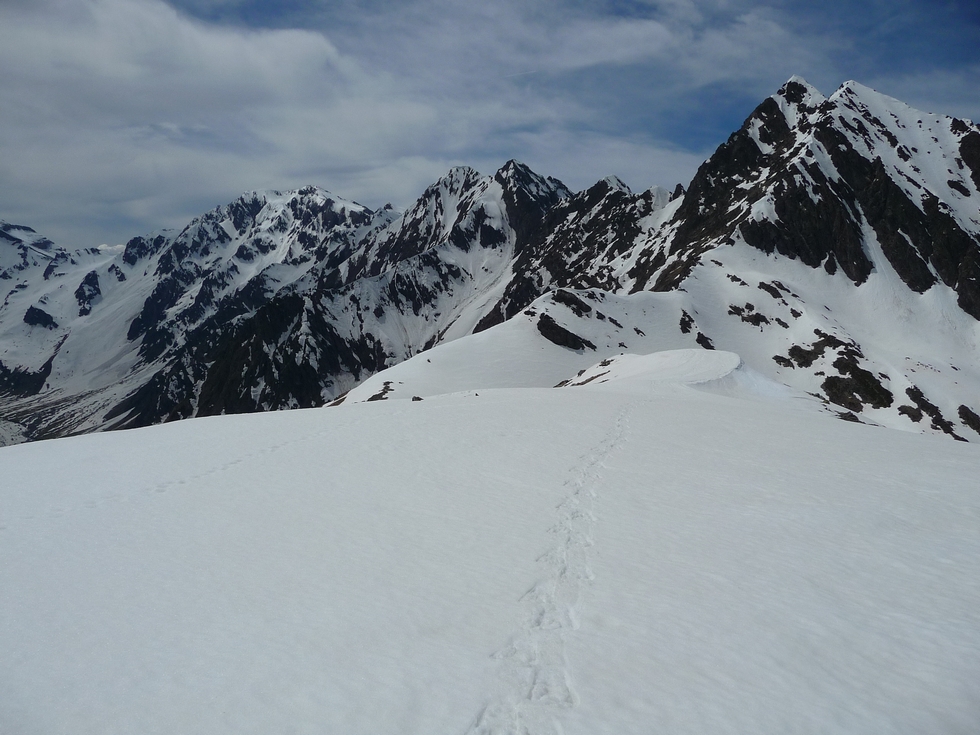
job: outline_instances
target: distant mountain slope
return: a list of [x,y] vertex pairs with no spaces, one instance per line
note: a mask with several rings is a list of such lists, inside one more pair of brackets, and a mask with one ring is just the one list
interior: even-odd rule
[[[312,187],[289,193],[251,193],[196,219],[180,232],[133,238],[122,251],[65,251],[27,229],[4,224],[0,230],[0,284],[11,284],[0,309],[0,402],[8,433],[36,438],[207,415],[324,405],[368,377],[434,346],[498,327],[521,314],[536,325],[534,339],[578,356],[694,346],[734,351],[759,374],[816,397],[847,419],[980,440],[980,129],[971,122],[925,113],[850,81],[828,98],[797,77],[761,104],[698,171],[686,191],[655,188],[636,194],[613,176],[578,194],[514,161],[487,178],[466,167],[452,170],[401,216],[387,208],[375,212]],[[606,316],[636,329],[600,325],[624,334],[601,348],[590,298],[616,304]],[[653,319],[641,292],[676,292]],[[513,365],[532,358],[520,352],[508,356]]]

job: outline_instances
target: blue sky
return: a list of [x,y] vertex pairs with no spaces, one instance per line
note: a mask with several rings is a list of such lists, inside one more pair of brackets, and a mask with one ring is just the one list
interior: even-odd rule
[[288,189],[312,183],[370,206],[406,206],[449,167],[464,163],[488,174],[513,157],[578,189],[614,173],[635,189],[688,181],[701,161],[734,130],[760,101],[797,73],[828,94],[851,78],[925,109],[980,120],[980,5],[975,2],[746,0],[500,0],[475,3],[441,0],[339,2],[279,0],[0,0],[0,218],[33,226],[66,246],[114,243],[156,228],[182,226],[189,218],[251,189]]

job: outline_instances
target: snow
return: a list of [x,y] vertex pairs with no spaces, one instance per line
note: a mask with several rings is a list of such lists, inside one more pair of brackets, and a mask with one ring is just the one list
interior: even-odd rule
[[[609,373],[583,386],[487,388],[408,401],[351,402],[332,408],[191,420],[142,429],[0,448],[0,731],[31,733],[532,733],[947,733],[972,731],[980,717],[980,497],[975,488],[980,446],[847,423],[797,408],[798,397],[755,390],[712,390],[746,370],[737,354],[687,351],[616,356],[584,370]],[[430,352],[453,348],[475,376],[484,357],[475,339],[500,327]]]
[[0,419],[0,446],[4,446],[19,443],[25,440],[21,427],[14,423]]
[[568,384],[577,385],[597,380],[597,385],[613,381],[631,381],[641,380],[659,382],[671,382],[696,385],[721,380],[730,375],[741,366],[741,359],[735,353],[719,351],[706,351],[698,349],[664,351],[645,355],[630,354],[611,360],[605,360],[586,370]]
[[[316,217],[311,225],[303,225],[302,215],[312,209],[327,207],[340,218],[322,244],[335,246],[360,228],[350,215],[366,216],[367,209],[314,187],[284,193],[270,190],[246,192],[236,201],[196,218],[179,234],[163,231],[144,236],[148,241],[161,234],[167,242],[160,249],[129,265],[123,258],[125,247],[113,246],[71,251],[53,247],[49,240],[22,227],[0,223],[0,231],[29,243],[48,243],[49,252],[38,251],[32,246],[23,257],[15,247],[0,247],[0,269],[15,275],[17,284],[0,303],[0,361],[7,369],[37,372],[50,359],[53,366],[40,396],[5,400],[5,407],[16,404],[17,412],[30,411],[30,404],[42,404],[39,413],[51,410],[45,401],[80,404],[79,416],[65,417],[64,430],[93,430],[105,427],[104,413],[151,378],[164,363],[149,363],[139,355],[140,341],[128,339],[129,328],[163,277],[161,262],[176,246],[176,263],[183,289],[179,299],[167,312],[164,322],[179,342],[188,331],[216,311],[212,303],[193,316],[195,300],[207,281],[216,303],[254,279],[261,279],[265,291],[282,291],[304,280],[315,266],[312,254],[305,252],[296,235],[300,230],[320,236],[326,228]],[[82,315],[74,292],[87,273],[96,271],[102,296],[91,301],[92,313]],[[24,324],[23,315],[30,306],[38,306],[51,315],[58,327],[52,329]],[[233,209],[258,203],[260,208],[252,221],[245,217],[241,233],[233,225]],[[0,445],[22,440],[28,432],[12,423],[10,430],[0,430]],[[249,248],[258,239],[264,240],[269,252],[253,251],[248,262],[236,256],[240,246]],[[391,212],[385,209],[374,217],[370,225],[376,227],[390,220]],[[53,258],[58,266],[48,278],[46,267]]]
[[[948,186],[948,180],[956,180],[968,191],[976,191],[968,173],[964,174],[954,162],[960,155],[960,141],[963,134],[952,132],[953,118],[916,110],[902,102],[851,80],[845,83],[830,99],[835,103],[835,113],[852,125],[862,122],[870,127],[867,137],[849,134],[857,150],[862,151],[869,159],[880,158],[891,173],[891,177],[921,209],[926,196],[936,197],[949,207],[949,212],[967,233],[980,234],[976,219],[976,204]],[[898,147],[891,141],[901,141],[909,160],[903,160],[898,154]],[[925,184],[924,189],[911,183],[916,180]]]
[[751,121],[748,132],[753,141],[764,155],[769,155],[774,151],[773,147],[763,142],[760,137],[760,130],[763,126],[763,123],[761,119],[756,118]]
[[[801,107],[812,109],[818,107],[827,100],[822,93],[800,76],[793,75],[773,98],[786,118],[791,127],[795,127],[801,119]],[[800,86],[803,90],[802,98],[799,103],[791,102],[784,96],[787,87],[792,84]]]
[[[696,346],[696,333],[680,334],[676,328],[686,301],[683,294],[643,292],[626,296],[616,296],[597,290],[567,291],[589,304],[593,311],[580,317],[548,294],[538,299],[522,313],[491,329],[436,346],[365,380],[347,393],[345,402],[367,401],[382,392],[385,400],[406,399],[495,388],[549,388],[595,364],[598,359],[617,356],[628,350],[643,353]],[[571,350],[544,339],[537,326],[541,314],[547,314],[559,324],[593,343],[596,349]]]
[[[882,253],[874,231],[868,226],[864,233],[869,255],[876,266],[864,284],[857,288],[841,273],[831,276],[822,269],[799,268],[794,261],[748,250],[724,249],[715,250],[685,284],[691,304],[698,305],[697,326],[722,350],[737,351],[745,362],[766,377],[803,392],[818,392],[820,380],[811,372],[777,366],[772,355],[785,355],[792,344],[806,345],[816,340],[815,329],[859,343],[866,359],[894,395],[894,405],[883,410],[865,406],[860,419],[907,431],[931,431],[927,421],[916,425],[898,413],[898,406],[907,403],[905,389],[914,384],[932,396],[947,417],[956,417],[958,405],[974,405],[980,373],[976,357],[980,348],[980,323],[958,308],[954,291],[938,284],[921,295],[907,288]],[[789,328],[769,325],[764,332],[725,313],[729,305],[741,305],[754,303],[756,313],[782,318]],[[757,283],[778,281],[790,290],[778,302],[757,287]],[[832,374],[833,357],[829,352],[827,366],[817,363],[816,369]],[[976,440],[976,434],[965,427],[956,429],[965,438]],[[726,277],[730,273],[738,274],[747,285],[735,284]],[[794,318],[791,309],[801,315]]]
[[612,192],[621,192],[627,194],[632,194],[632,192],[627,184],[618,177],[614,175],[609,175],[600,180],[607,185]]

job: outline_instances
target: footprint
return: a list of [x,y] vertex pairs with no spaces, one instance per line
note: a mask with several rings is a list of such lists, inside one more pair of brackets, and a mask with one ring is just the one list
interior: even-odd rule
[[512,643],[492,656],[499,661],[498,676],[502,691],[479,714],[468,732],[472,735],[543,735],[562,731],[557,714],[578,704],[568,673],[565,657],[565,636],[581,627],[574,610],[584,586],[595,578],[590,563],[591,550],[594,545],[596,516],[594,510],[605,460],[626,437],[630,409],[627,405],[620,413],[606,436],[570,470],[566,498],[555,507],[555,523],[548,531],[554,538],[554,546],[536,560],[546,569],[546,578],[533,586],[520,598],[524,611],[520,628]]

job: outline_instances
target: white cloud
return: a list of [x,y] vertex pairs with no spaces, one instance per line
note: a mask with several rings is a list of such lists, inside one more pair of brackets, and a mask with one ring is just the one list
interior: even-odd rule
[[187,19],[162,2],[139,0],[84,0],[48,4],[31,12],[0,8],[0,67],[13,71],[0,77],[3,105],[0,109],[0,189],[9,218],[44,224],[64,242],[80,231],[84,242],[137,233],[95,231],[119,219],[117,227],[177,225],[196,212],[248,188],[290,187],[309,183],[302,174],[378,164],[392,159],[394,175],[406,169],[395,160],[439,123],[433,105],[399,94],[395,83],[382,75],[366,75],[319,33],[299,30],[254,31],[216,27]]

